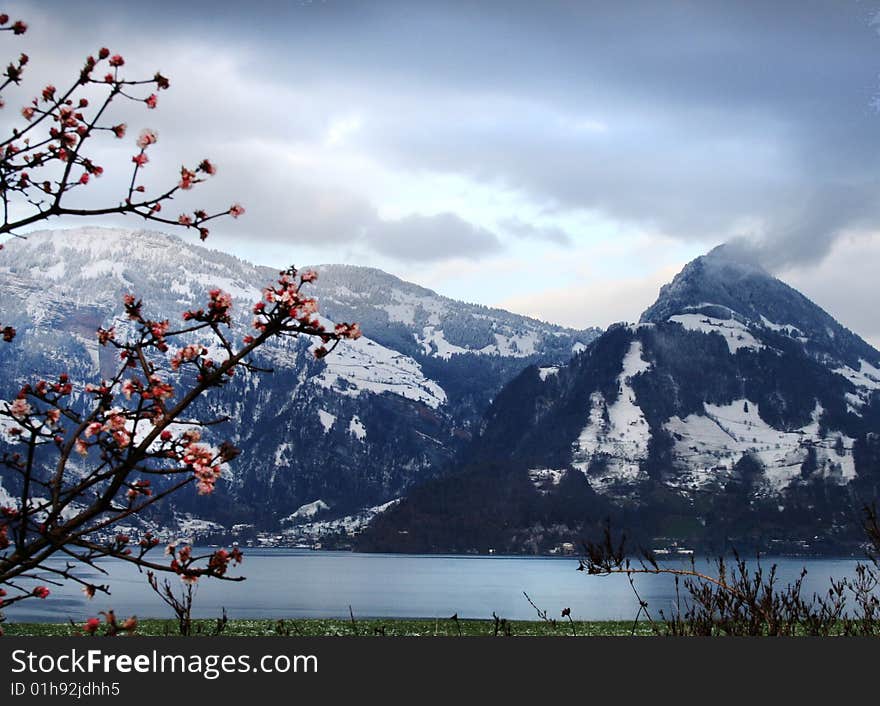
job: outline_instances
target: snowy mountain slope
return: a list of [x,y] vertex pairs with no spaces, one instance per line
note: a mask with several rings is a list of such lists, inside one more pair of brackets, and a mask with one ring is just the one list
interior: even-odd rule
[[570,331],[506,311],[453,300],[375,269],[346,265],[321,265],[316,268],[322,275],[315,289],[328,316],[344,319],[358,313],[377,340],[387,345],[388,340],[400,341],[396,347],[409,353],[448,360],[454,356],[469,354],[483,356],[527,358],[539,353],[556,353],[564,360],[571,356],[573,346],[590,342],[599,332],[596,328],[574,336]]
[[[179,510],[224,523],[253,522],[270,528],[317,498],[329,506],[328,515],[350,513],[385,503],[422,478],[450,464],[487,405],[504,383],[529,363],[565,364],[573,347],[589,342],[597,334],[563,329],[500,311],[453,301],[374,269],[330,265],[320,268],[315,293],[326,321],[357,320],[365,331],[363,339],[343,344],[324,361],[315,360],[308,341],[281,341],[261,350],[261,360],[276,371],[272,375],[241,374],[203,401],[204,414],[227,413],[248,423],[227,425],[216,434],[230,436],[244,451],[233,466],[231,481],[215,498],[181,498]],[[35,232],[25,240],[11,240],[0,254],[0,313],[19,333],[14,344],[0,347],[0,391],[6,398],[35,377],[70,372],[74,379],[91,380],[111,374],[115,365],[112,351],[97,345],[94,332],[101,325],[128,326],[120,317],[122,295],[131,292],[142,298],[148,315],[176,320],[182,311],[204,301],[207,290],[216,286],[233,294],[233,315],[242,332],[249,328],[251,304],[261,298],[261,288],[278,277],[276,271],[157,232],[81,227],[76,230]],[[454,355],[423,345],[425,326],[432,326],[434,340],[451,340],[458,349]]]
[[[725,532],[762,533],[771,527],[782,536],[830,536],[846,520],[851,528],[860,498],[876,497],[880,472],[880,353],[800,294],[752,263],[738,261],[724,246],[686,265],[635,325],[615,325],[553,376],[529,367],[500,392],[486,414],[482,432],[468,453],[475,471],[470,482],[458,477],[458,493],[486,481],[484,468],[503,466],[503,487],[531,488],[532,498],[509,525],[523,530],[523,518],[543,507],[530,536],[558,520],[560,510],[548,511],[545,503],[566,492],[584,492],[578,483],[563,492],[564,479],[578,477],[605,502],[603,513],[634,513],[627,522],[664,535],[684,531],[694,541]],[[428,526],[433,521],[422,516],[431,500],[421,496],[419,507],[400,506],[378,521],[377,535],[392,543],[396,518],[417,517]],[[423,546],[410,546],[409,550],[429,550],[432,540],[425,535]],[[581,501],[595,510],[595,499],[588,492]],[[445,480],[433,495],[447,496]],[[372,548],[389,548],[379,541]]]

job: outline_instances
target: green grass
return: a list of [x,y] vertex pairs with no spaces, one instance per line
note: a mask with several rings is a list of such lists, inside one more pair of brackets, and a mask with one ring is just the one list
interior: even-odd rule
[[[355,621],[338,619],[271,620],[267,619],[255,620],[230,620],[221,635],[239,637],[266,636],[381,636],[384,631],[384,636],[407,637],[459,636],[459,627],[463,636],[494,636],[496,624],[491,620],[466,620],[454,621],[447,619],[368,619]],[[556,626],[540,621],[509,621],[511,636],[585,636],[614,636],[631,635],[633,622],[589,622],[575,621],[573,626],[567,621],[557,621]],[[42,623],[7,623],[2,624],[6,636],[69,636],[79,634],[70,624]],[[173,636],[178,634],[177,622],[173,620],[145,619],[139,622],[136,636]],[[193,632],[194,636],[210,636],[216,634],[217,620],[193,620]],[[648,623],[640,622],[636,628],[635,635],[651,635],[652,631]]]

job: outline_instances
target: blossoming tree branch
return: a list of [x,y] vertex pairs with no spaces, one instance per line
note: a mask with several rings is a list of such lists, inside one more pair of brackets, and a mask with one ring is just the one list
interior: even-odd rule
[[[132,293],[123,297],[124,318],[96,333],[100,345],[116,350],[118,363],[111,378],[97,382],[76,381],[65,375],[24,385],[13,400],[0,403],[0,426],[6,429],[0,456],[0,471],[16,490],[16,503],[0,508],[0,609],[23,600],[48,598],[54,586],[73,581],[90,597],[110,589],[83,577],[82,567],[106,573],[99,560],[109,557],[130,563],[147,572],[177,575],[189,584],[204,576],[238,581],[226,571],[243,559],[238,549],[197,553],[189,546],[167,545],[164,557],[154,556],[159,540],[147,532],[137,542],[113,528],[190,485],[200,494],[212,493],[226,466],[239,452],[229,441],[213,446],[202,440],[202,430],[227,418],[204,419],[193,415],[193,404],[243,370],[250,374],[269,372],[255,364],[252,353],[273,340],[302,337],[319,341],[312,351],[319,359],[329,354],[342,340],[360,337],[359,325],[343,323],[327,328],[317,316],[318,304],[307,292],[317,273],[290,268],[264,289],[262,299],[252,306],[253,317],[249,331],[234,331],[231,295],[218,289],[211,290],[203,306],[185,311],[177,323],[149,316],[146,305]],[[126,198],[116,207],[85,212],[63,206],[65,196],[103,171],[83,153],[83,142],[103,130],[119,138],[125,135],[125,125],[100,126],[111,100],[121,97],[155,107],[155,94],[139,99],[130,91],[149,82],[122,80],[119,70],[125,62],[102,48],[97,59],[89,58],[76,84],[62,93],[50,86],[22,112],[30,125],[2,143],[5,150],[0,167],[5,218],[0,232],[8,233],[52,216],[130,213],[171,225],[197,229],[203,239],[208,233],[205,222],[224,215],[239,216],[243,209],[237,205],[211,215],[201,210],[170,220],[160,216],[161,204],[214,172],[213,164],[206,159],[194,170],[182,169],[179,183],[149,198],[139,181],[155,133],[141,132]],[[78,85],[105,84],[109,94],[90,118],[81,113],[87,106],[74,98]],[[26,56],[8,66],[6,84],[19,82]],[[109,634],[132,629],[130,622],[118,623],[112,612],[106,614]],[[0,25],[20,35],[26,28],[22,22],[8,27],[9,18],[0,14]],[[106,60],[110,69],[103,80],[90,78],[98,65]],[[54,164],[57,176],[38,182],[33,176]],[[49,126],[49,138],[36,138],[33,131],[40,123]],[[22,202],[36,210],[29,216],[18,216]],[[168,80],[157,74],[151,83],[167,89]],[[82,630],[94,634],[98,619],[91,619]]]
[[[179,179],[160,188],[147,188],[143,180],[149,161],[149,151],[158,141],[156,130],[142,129],[134,141],[135,145],[127,170],[118,202],[99,206],[86,206],[76,201],[78,195],[106,172],[90,150],[96,138],[125,139],[129,131],[126,123],[111,120],[113,102],[126,101],[143,104],[150,111],[158,106],[158,92],[169,89],[171,81],[159,72],[146,79],[126,78],[124,57],[103,47],[94,55],[90,55],[64,88],[48,83],[20,109],[22,125],[12,129],[11,134],[0,140],[0,203],[2,207],[0,234],[23,235],[21,230],[55,217],[129,215],[168,226],[196,230],[202,240],[209,236],[209,221],[229,215],[237,219],[245,210],[237,203],[213,213],[201,207],[175,216],[162,209],[182,191],[188,191],[217,172],[214,163],[206,158],[191,166],[181,165]],[[0,107],[5,107],[6,90],[21,85],[29,57],[23,53],[8,64],[0,79]],[[28,26],[20,20],[10,24],[9,15],[0,14],[0,30],[23,35]],[[8,343],[16,336],[13,327],[0,325],[0,336]]]

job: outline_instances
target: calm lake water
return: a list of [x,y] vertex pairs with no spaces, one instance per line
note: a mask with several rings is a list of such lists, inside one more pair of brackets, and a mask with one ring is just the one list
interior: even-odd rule
[[[523,591],[552,616],[558,616],[561,608],[570,607],[575,620],[632,619],[639,607],[625,576],[597,577],[576,571],[578,559],[539,557],[386,555],[280,549],[247,549],[240,573],[248,578],[240,584],[207,579],[199,583],[193,613],[198,617],[217,617],[224,606],[230,618],[281,618],[348,617],[350,604],[356,617],[408,617],[447,618],[456,613],[462,618],[491,618],[492,612],[510,619],[535,619],[536,613],[523,597]],[[155,596],[133,566],[109,560],[102,565],[112,572],[108,578],[91,571],[87,580],[111,585],[112,596],[99,594],[90,602],[74,584],[54,589],[47,600],[27,600],[6,610],[10,621],[79,621],[109,607],[126,616],[173,617],[169,609]],[[806,585],[809,593],[826,590],[829,578],[853,575],[856,559],[825,559],[768,558],[761,561],[767,567],[776,562],[783,584],[794,580],[805,565],[808,570]],[[638,576],[636,586],[653,611],[673,606],[674,586],[670,576]]]

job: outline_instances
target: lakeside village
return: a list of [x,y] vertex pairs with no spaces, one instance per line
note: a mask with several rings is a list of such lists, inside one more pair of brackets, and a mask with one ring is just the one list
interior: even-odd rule
[[[175,527],[151,527],[128,525],[120,525],[112,532],[94,534],[93,539],[100,543],[110,543],[120,534],[128,536],[133,543],[137,543],[147,532],[159,539],[160,544],[183,543],[200,546],[239,546],[243,548],[274,548],[351,551],[356,538],[366,524],[353,527],[340,520],[309,523],[285,528],[279,531],[258,531],[253,524],[237,524],[228,529],[216,523],[201,519],[181,518]],[[549,555],[572,556],[578,554],[578,548],[573,542],[562,542],[548,550]],[[657,550],[659,555],[676,552],[675,548]],[[496,550],[491,548],[486,552],[490,555],[496,554]],[[473,549],[472,554],[481,553]],[[683,552],[692,553],[689,549]]]
[[[305,505],[281,520],[280,527],[272,530],[259,529],[253,524],[235,524],[230,527],[186,513],[178,513],[161,521],[138,518],[135,522],[116,526],[112,532],[97,533],[91,538],[100,543],[112,543],[119,534],[125,535],[136,544],[148,532],[163,544],[180,543],[208,547],[277,548],[307,550],[353,551],[358,537],[375,517],[397,504],[401,500],[396,500],[335,519],[321,519],[330,512],[330,506],[319,499]],[[809,539],[770,539],[748,548],[766,556],[864,556],[865,543],[833,543],[818,535]],[[689,545],[680,538],[658,536],[650,539],[648,546],[658,560],[689,559],[695,555],[714,556],[718,548]],[[555,542],[534,542],[522,548],[521,554],[549,556],[577,556],[583,553],[583,545],[561,538]],[[510,554],[510,552],[487,547],[475,547],[460,553],[476,555]],[[434,553],[449,553],[439,546]],[[399,530],[400,534],[407,534],[407,530]]]
[[[234,524],[229,529],[218,523],[186,515],[176,517],[172,527],[151,526],[151,522],[138,525],[119,525],[114,532],[95,534],[93,538],[100,543],[112,542],[118,534],[127,535],[136,544],[147,532],[159,539],[160,544],[183,543],[199,546],[238,546],[244,548],[279,548],[309,550],[353,551],[356,538],[375,515],[374,508],[357,515],[331,520],[315,521],[289,525],[278,531],[260,531],[252,524]],[[692,557],[695,551],[670,538],[657,538],[653,552],[660,559]],[[577,556],[582,548],[572,542],[564,541],[549,548],[541,554],[553,556]],[[464,553],[494,555],[498,553],[494,548],[484,551],[472,550]],[[808,553],[809,547],[805,544],[801,549]]]
[[[135,544],[148,532],[160,540],[160,544],[183,543],[199,546],[238,546],[244,548],[276,548],[310,550],[352,551],[357,537],[366,526],[367,521],[352,523],[350,517],[295,525],[276,531],[258,531],[253,524],[237,524],[228,529],[215,522],[185,516],[177,519],[175,527],[159,527],[119,525],[114,532],[93,534],[93,539],[101,543],[110,543],[119,534],[127,535]],[[786,541],[772,539],[760,554],[772,556],[863,556],[866,547],[862,545],[843,547],[834,546],[826,547],[821,537],[817,536],[811,540]],[[712,551],[690,548],[673,538],[655,537],[651,549],[657,560],[688,559],[697,554],[711,555]],[[539,554],[554,556],[578,556],[583,548],[572,542],[561,542]],[[475,548],[462,553],[495,555],[503,553],[491,548],[483,552]]]

